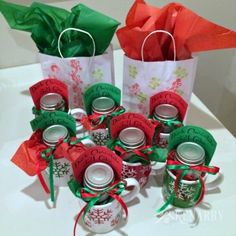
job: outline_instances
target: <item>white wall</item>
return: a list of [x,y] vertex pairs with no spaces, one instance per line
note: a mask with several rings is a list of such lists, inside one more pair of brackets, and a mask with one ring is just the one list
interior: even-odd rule
[[[236,49],[228,49],[224,50],[206,53],[199,55],[199,62],[194,91],[200,98],[224,124],[229,129],[236,135],[236,125],[234,124],[236,120]],[[27,33],[10,30],[2,16],[0,16],[0,68],[32,63],[37,62],[37,50],[31,40]],[[179,0],[179,2],[190,8],[202,16],[216,23],[232,29],[236,30],[236,0],[209,0],[205,1],[191,0]],[[83,0],[82,2],[95,9],[104,13],[112,16],[123,23],[127,12],[133,1],[129,0]],[[56,5],[69,9],[79,2],[77,1],[57,1]],[[154,0],[149,0],[148,3],[161,6],[172,1]],[[25,0],[16,0],[11,2],[22,4],[29,4],[33,1]],[[40,2],[46,2],[55,4],[56,0],[45,0]],[[114,44],[118,47],[117,39],[114,39]]]

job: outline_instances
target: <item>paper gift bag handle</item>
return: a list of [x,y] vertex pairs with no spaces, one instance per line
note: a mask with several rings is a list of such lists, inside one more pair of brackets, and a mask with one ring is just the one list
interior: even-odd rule
[[96,48],[94,39],[93,39],[92,35],[88,32],[81,29],[75,28],[67,28],[63,30],[60,34],[58,38],[58,51],[62,59],[63,58],[65,57],[63,56],[61,51],[60,44],[61,38],[64,33],[68,31],[72,31],[70,30],[80,32],[86,34],[91,39],[93,46],[93,50],[92,57],[96,56],[95,55]]
[[157,30],[153,31],[146,36],[142,44],[141,49],[141,58],[143,63],[144,61],[144,47],[146,43],[146,42],[151,35],[158,33],[164,33],[170,36],[172,40],[173,45],[173,49],[174,55],[173,60],[176,61],[176,45],[175,40],[172,34],[167,31],[163,30]]

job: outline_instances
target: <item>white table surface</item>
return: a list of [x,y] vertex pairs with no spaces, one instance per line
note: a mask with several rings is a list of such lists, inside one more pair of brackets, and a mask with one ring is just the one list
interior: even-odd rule
[[[27,90],[30,86],[43,78],[38,64],[24,66],[0,70],[0,102],[1,106],[0,121],[0,224],[0,236],[7,236],[63,236],[72,235],[74,218],[80,209],[78,202],[67,187],[59,190],[56,208],[50,208],[50,202],[48,197],[42,190],[36,177],[30,177],[10,162],[11,157],[23,140],[27,139],[31,134],[29,122],[33,117],[31,113],[32,101]],[[147,186],[129,206],[129,218],[127,224],[123,222],[118,229],[106,235],[137,235],[215,235],[224,235],[231,236],[236,235],[236,186],[235,182],[236,166],[236,157],[235,153],[236,141],[231,134],[195,95],[193,95],[187,121],[188,124],[194,124],[208,129],[215,138],[218,144],[212,164],[220,166],[225,178],[217,190],[207,193],[202,204],[194,210],[177,211],[171,211],[159,218],[155,216],[155,210],[162,205],[161,194],[160,177],[153,173]],[[123,63],[121,50],[115,52],[115,68],[117,85],[121,85]],[[77,229],[77,235],[93,235],[80,226]]]

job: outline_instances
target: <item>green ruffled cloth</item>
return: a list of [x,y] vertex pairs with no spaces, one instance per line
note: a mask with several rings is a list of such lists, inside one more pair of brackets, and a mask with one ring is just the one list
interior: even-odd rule
[[[64,9],[36,2],[32,3],[29,7],[6,2],[0,0],[0,11],[3,15],[11,28],[24,31],[31,32],[31,36],[39,50],[40,53],[56,56],[59,56],[57,44],[60,33],[67,28],[77,28],[86,31],[91,34],[95,42],[96,48],[95,56],[103,54],[108,47],[118,26],[120,23],[114,19],[103,14],[93,10],[82,4],[77,5],[71,9],[71,12]],[[68,31],[62,36],[60,48],[64,57],[91,56],[94,48],[91,40],[88,35],[75,31]]]

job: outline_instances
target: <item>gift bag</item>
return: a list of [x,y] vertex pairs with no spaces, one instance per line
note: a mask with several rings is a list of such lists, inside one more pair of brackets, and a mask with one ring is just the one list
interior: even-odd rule
[[[40,61],[44,77],[46,78],[48,77],[57,79],[62,81],[68,85],[69,91],[69,104],[70,108],[78,108],[76,107],[84,108],[82,96],[86,88],[95,83],[100,82],[104,82],[114,84],[114,68],[113,53],[112,44],[108,47],[104,54],[95,56],[96,47],[95,42],[92,36],[89,32],[80,29],[72,28],[68,28],[62,31],[58,39],[58,50],[61,57],[53,56],[40,53],[39,56]],[[91,57],[80,57],[64,58],[63,53],[60,48],[60,42],[62,37],[64,33],[71,30],[78,31],[88,36],[88,40],[92,41],[93,48],[93,52]]]
[[[155,30],[148,34],[145,38],[143,42],[140,46],[141,50],[141,56],[142,60],[135,60],[128,57],[124,54],[123,91],[123,106],[126,107],[127,111],[138,112],[146,115],[148,114],[149,104],[150,97],[157,93],[164,91],[170,91],[174,92],[178,94],[189,104],[192,93],[197,64],[197,56],[186,60],[176,60],[176,51],[175,40],[173,36],[168,32],[163,30]],[[174,56],[173,54],[173,61],[168,60],[164,61],[157,61],[145,62],[145,45],[148,44],[148,40],[152,35],[157,33],[162,33],[166,34],[170,36],[172,40]]]

